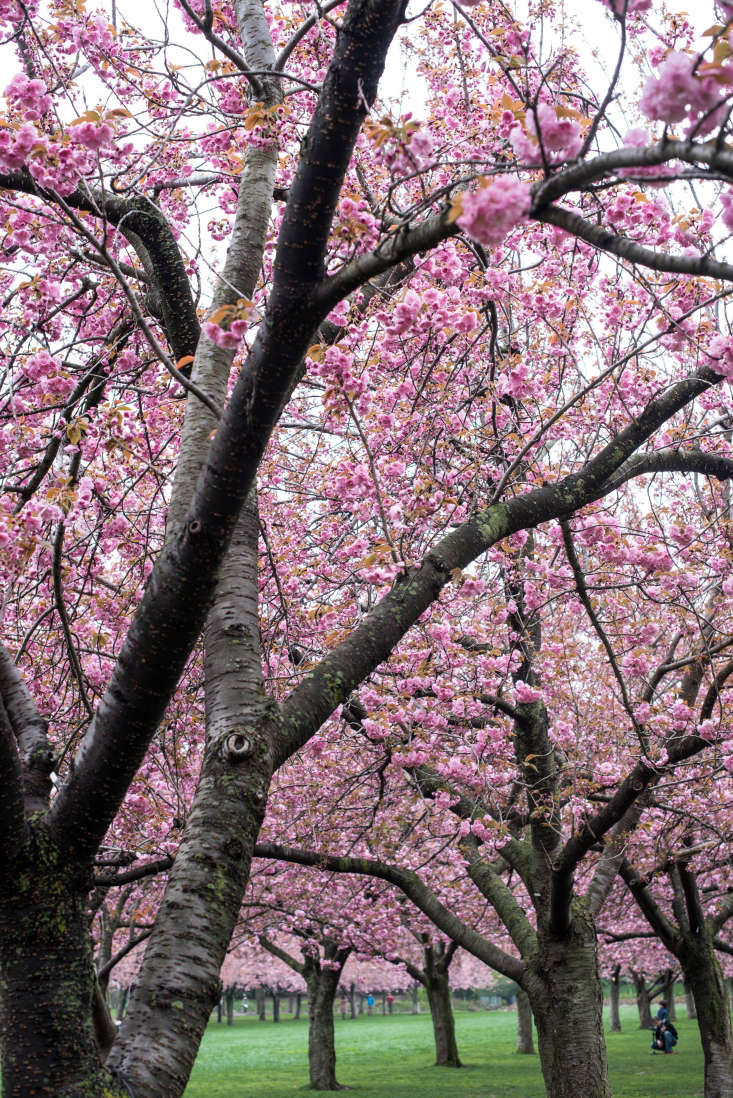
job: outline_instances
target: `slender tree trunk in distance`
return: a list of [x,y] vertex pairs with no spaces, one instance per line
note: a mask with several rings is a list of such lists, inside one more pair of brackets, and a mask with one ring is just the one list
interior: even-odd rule
[[382,993],[382,1013],[385,1017],[387,1013],[386,992],[384,990]]
[[654,1025],[651,1013],[649,993],[644,976],[632,971],[632,976],[636,993],[636,999],[640,1022],[640,1029],[651,1029]]
[[308,1047],[310,1086],[315,1090],[325,1091],[342,1089],[336,1079],[335,1067],[336,1063],[334,1028],[334,1006],[341,970],[323,968],[307,975],[309,1013],[309,1034]]
[[695,1002],[697,1018],[704,1055],[704,1098],[733,1098],[733,1037],[726,984],[709,935],[705,929],[694,938],[687,934],[681,957],[689,986]]
[[533,1025],[533,1017],[529,997],[522,988],[518,988],[517,997],[517,1054],[534,1054]]
[[277,989],[273,989],[272,995],[273,1007],[273,1023],[279,1023],[280,1019],[280,994]]
[[621,1026],[619,1006],[620,988],[620,966],[616,965],[609,980],[609,1000],[610,1032],[621,1032]]
[[350,1008],[350,1015],[352,1019],[356,1019],[357,1014],[355,984],[352,982],[350,986],[349,992]]
[[302,1002],[302,994],[298,992],[295,997],[295,1020],[299,1020],[301,1016]]
[[255,995],[257,1012],[259,1021],[266,1021],[266,996],[264,988],[257,986]]
[[217,1000],[216,1008],[217,1014],[217,1023],[221,1024],[223,1017],[222,997]]
[[418,984],[414,983],[412,990],[412,1014],[414,1015],[419,1014],[420,1010],[419,1007],[418,990],[419,992]]
[[121,1021],[124,1016],[129,994],[129,990],[127,986],[120,989],[120,996],[116,1012],[116,1020]]
[[234,1006],[235,988],[228,988],[224,994],[224,1001],[226,1009],[226,1019],[228,1027],[234,1025]]
[[426,989],[433,1027],[436,1053],[436,1066],[441,1066],[457,1068],[461,1066],[455,1035],[455,1024],[450,995],[449,976],[445,973],[434,973],[426,983]]
[[666,1002],[669,1013],[669,1016],[672,1021],[676,1021],[675,981],[673,973],[670,971],[667,981],[662,990],[662,995]]

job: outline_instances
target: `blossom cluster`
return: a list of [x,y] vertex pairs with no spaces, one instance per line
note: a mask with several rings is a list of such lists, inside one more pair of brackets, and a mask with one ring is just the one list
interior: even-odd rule
[[[724,90],[714,74],[700,73],[697,59],[679,51],[672,51],[659,66],[657,77],[650,77],[644,88],[640,103],[641,110],[649,119],[672,123],[688,122],[686,132],[702,135],[711,132],[722,120],[726,111]],[[727,65],[723,70],[727,81],[732,73]]]
[[458,224],[473,239],[484,246],[492,248],[499,247],[513,227],[525,220],[531,204],[530,185],[508,176],[501,176],[489,181],[482,179],[476,191],[461,194],[461,212],[456,219]]
[[547,103],[541,102],[533,111],[529,111],[526,116],[526,131],[519,123],[513,127],[509,137],[510,143],[518,159],[528,165],[541,165],[545,161],[550,164],[558,164],[576,158],[581,150],[583,141],[580,123],[572,116],[562,117],[554,107]]

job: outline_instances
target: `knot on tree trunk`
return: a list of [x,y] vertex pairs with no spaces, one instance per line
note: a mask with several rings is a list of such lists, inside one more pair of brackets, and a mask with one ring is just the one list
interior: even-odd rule
[[246,730],[240,730],[231,731],[224,737],[221,750],[225,761],[235,765],[241,763],[251,756],[254,750],[254,740]]

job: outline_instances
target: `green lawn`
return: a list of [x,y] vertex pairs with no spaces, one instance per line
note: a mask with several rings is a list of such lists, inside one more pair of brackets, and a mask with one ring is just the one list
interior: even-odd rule
[[[337,1068],[338,1081],[354,1090],[356,1098],[511,1098],[545,1098],[537,1057],[519,1056],[514,1052],[516,1041],[516,1015],[501,1011],[488,1013],[459,1012],[456,1016],[459,1050],[465,1066],[462,1070],[435,1068],[430,1020],[428,1015],[376,1016],[336,1022]],[[212,1023],[207,1030],[185,1098],[285,1098],[307,1089],[307,1023],[302,1021],[258,1022],[254,1017],[238,1017],[234,1027]],[[607,1034],[613,1098],[697,1098],[702,1096],[703,1060],[696,1023],[682,1019],[676,1023],[681,1038],[673,1058],[650,1053],[650,1035],[639,1030],[636,1009],[622,1008],[622,1034]]]

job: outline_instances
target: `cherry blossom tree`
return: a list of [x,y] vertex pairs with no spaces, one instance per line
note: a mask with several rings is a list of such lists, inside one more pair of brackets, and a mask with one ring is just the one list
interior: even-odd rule
[[[685,17],[669,20],[649,0],[592,5],[618,42],[617,64],[603,87],[592,88],[551,4],[531,4],[525,14],[498,1],[408,12],[403,0],[354,0],[310,6],[178,0],[163,27],[138,27],[76,1],[0,0],[0,23],[13,67],[0,131],[3,291],[1,439],[5,456],[0,497],[3,633],[0,647],[0,993],[3,1094],[171,1097],[182,1093],[217,995],[272,780],[298,754],[315,759],[356,724],[380,743],[371,692],[385,696],[397,660],[399,675],[434,690],[434,668],[451,652],[462,678],[465,661],[480,658],[507,721],[483,741],[504,774],[513,729],[550,916],[514,931],[526,941],[540,933],[544,962],[558,959],[557,980],[570,981],[570,942],[580,944],[591,987],[583,1056],[584,1093],[609,1094],[598,1023],[594,927],[577,909],[572,878],[645,793],[699,751],[714,755],[723,777],[732,756],[720,731],[727,706],[721,636],[705,641],[707,690],[717,683],[711,727],[681,697],[666,717],[631,705],[617,677],[614,711],[638,747],[632,769],[615,771],[615,757],[600,759],[619,786],[602,805],[582,793],[567,802],[573,828],[560,849],[545,798],[557,782],[539,684],[516,674],[526,643],[508,592],[504,601],[517,657],[454,644],[453,629],[498,609],[481,597],[496,583],[499,554],[516,554],[531,529],[571,559],[571,543],[602,546],[619,588],[649,579],[649,606],[683,605],[700,613],[699,597],[715,572],[724,619],[731,596],[723,482],[731,475],[729,384],[733,348],[725,308],[733,268],[725,259],[725,236],[732,226],[727,118],[732,70],[728,3],[702,43]],[[107,1059],[95,1035],[89,893],[119,835],[142,876],[163,858],[170,871],[126,1017]],[[423,84],[426,120],[421,122],[376,100],[388,51],[396,34]],[[581,1058],[561,1075],[549,985],[534,981],[548,1094],[577,1093]],[[484,702],[437,694],[435,734],[473,729]],[[634,621],[642,653],[629,646],[629,675],[653,663],[667,620]],[[552,598],[554,549],[536,558],[540,571],[522,578],[529,616],[535,599]],[[561,583],[592,611],[582,552]],[[637,125],[629,132],[613,113],[620,79],[628,82]],[[653,496],[654,514],[634,540],[640,492]],[[633,56],[650,42],[651,76],[633,77]],[[414,734],[416,693],[395,728]],[[579,1011],[558,1009],[559,1033]],[[523,976],[517,955],[503,967]]]

